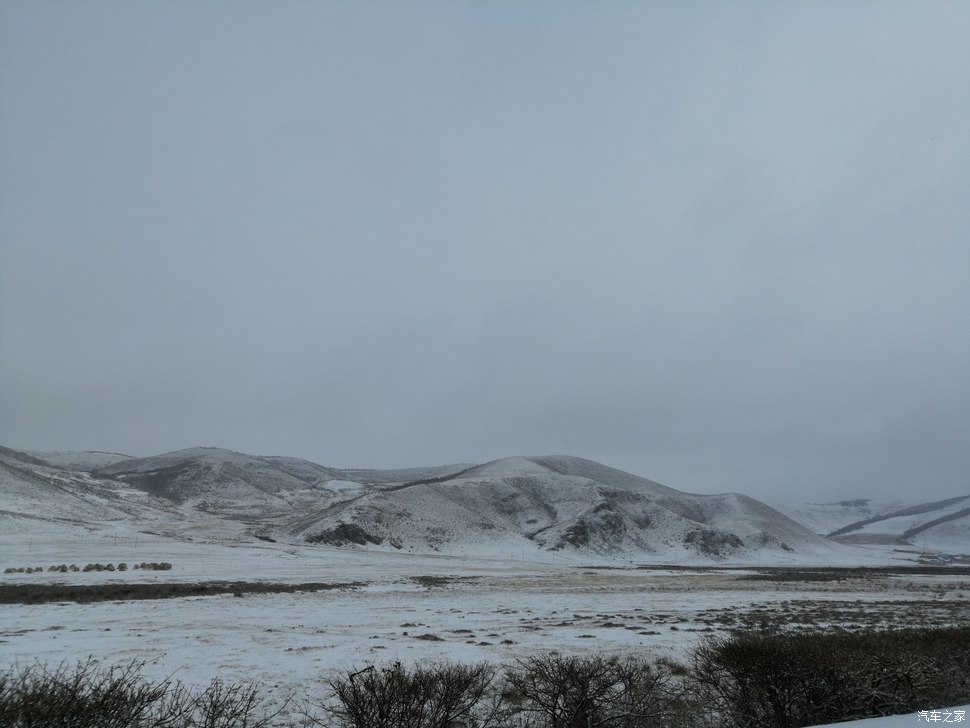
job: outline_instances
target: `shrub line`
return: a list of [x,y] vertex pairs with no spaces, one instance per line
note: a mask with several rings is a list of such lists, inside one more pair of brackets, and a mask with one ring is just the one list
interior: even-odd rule
[[72,669],[64,664],[52,670],[41,664],[0,672],[0,725],[8,728],[270,728],[590,728],[801,728],[811,725],[945,708],[970,703],[970,625],[894,630],[785,632],[778,630],[740,631],[727,636],[711,636],[694,649],[688,665],[641,656],[539,654],[496,667],[485,663],[368,664],[338,672],[319,695],[308,695],[298,704],[292,695],[273,707],[262,699],[259,684],[230,684],[215,680],[201,693],[169,679],[154,683],[140,676],[141,663],[105,668],[90,660]]

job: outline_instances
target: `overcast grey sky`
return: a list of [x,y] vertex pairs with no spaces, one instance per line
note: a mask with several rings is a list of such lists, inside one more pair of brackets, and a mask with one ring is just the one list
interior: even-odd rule
[[768,500],[820,501],[854,497],[945,497],[970,493],[970,3],[964,2],[152,2],[8,2],[0,12],[0,445],[30,449],[99,449],[146,455],[197,445],[302,457],[336,467],[382,467],[477,462],[510,455],[560,453],[587,457],[693,492],[739,491]]

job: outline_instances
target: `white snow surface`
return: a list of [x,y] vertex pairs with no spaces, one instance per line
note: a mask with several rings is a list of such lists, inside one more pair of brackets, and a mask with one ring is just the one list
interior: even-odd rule
[[899,500],[883,501],[868,499],[857,499],[830,503],[771,503],[772,507],[820,535],[827,535],[851,524],[874,518],[919,504],[917,500],[903,501]]
[[90,471],[135,458],[126,454],[95,451],[23,451],[29,455],[52,466],[69,470]]
[[288,524],[288,535],[335,544],[345,524],[353,524],[376,543],[387,543],[408,551],[483,554],[483,548],[494,555],[520,550],[553,552],[572,551],[618,558],[701,562],[734,558],[758,558],[762,552],[775,552],[787,560],[838,558],[843,546],[824,540],[764,504],[739,494],[703,495],[683,493],[637,476],[573,456],[511,457],[466,470],[451,477],[370,492],[339,507],[332,507]]
[[912,501],[889,501],[883,502],[864,500],[825,504],[781,504],[773,507],[817,533],[829,535],[843,543],[894,544],[912,546],[924,550],[958,555],[970,553],[970,495],[927,503]]
[[[970,722],[970,704],[966,705],[943,708],[937,711],[927,711],[926,716],[916,712],[902,715],[851,721],[827,725],[847,726],[853,728],[911,728],[922,725],[929,726],[935,723],[937,725],[949,723],[954,724],[959,722],[966,723]],[[936,713],[935,717],[930,713]]]

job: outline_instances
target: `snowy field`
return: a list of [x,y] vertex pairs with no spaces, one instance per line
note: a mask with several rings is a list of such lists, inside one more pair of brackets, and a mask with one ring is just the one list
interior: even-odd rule
[[851,728],[909,728],[923,726],[960,723],[967,724],[970,720],[970,705],[964,705],[938,711],[929,711],[889,717],[869,719],[845,723],[835,724],[841,726],[851,726]]
[[321,591],[232,595],[232,590],[213,596],[78,603],[0,604],[0,640],[4,665],[71,662],[91,656],[106,663],[147,662],[143,673],[152,678],[172,677],[191,685],[204,685],[216,677],[229,681],[262,683],[273,701],[292,695],[323,695],[323,682],[336,670],[394,661],[451,660],[504,663],[541,651],[646,652],[654,656],[684,659],[699,639],[730,627],[765,623],[889,625],[931,624],[970,620],[970,576],[880,575],[845,579],[826,572],[779,575],[759,566],[690,569],[617,567],[562,558],[544,563],[507,558],[473,559],[255,542],[199,543],[122,530],[114,531],[0,535],[0,566],[47,566],[59,564],[171,562],[171,571],[2,574],[0,585],[256,582],[295,584],[310,582],[343,585]]

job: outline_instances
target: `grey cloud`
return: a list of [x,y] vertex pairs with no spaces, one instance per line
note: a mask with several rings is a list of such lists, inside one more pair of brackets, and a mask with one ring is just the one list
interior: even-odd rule
[[12,447],[112,449],[148,454],[197,444],[299,456],[338,466],[404,466],[556,451],[591,457],[686,490],[747,492],[762,498],[823,500],[846,496],[955,495],[967,487],[970,401],[970,247],[968,90],[970,13],[961,4],[680,5],[483,4],[338,6],[285,3],[278,8],[213,2],[184,5],[6,5],[0,8],[0,91],[8,101],[0,113],[0,442]]

